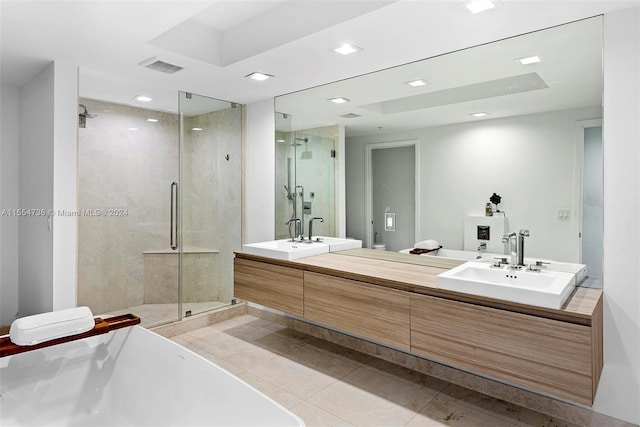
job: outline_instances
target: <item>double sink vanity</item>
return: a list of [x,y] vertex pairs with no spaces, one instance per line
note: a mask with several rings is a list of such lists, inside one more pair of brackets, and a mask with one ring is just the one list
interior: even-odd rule
[[486,262],[468,262],[436,257],[428,257],[360,248],[360,241],[327,237],[323,242],[312,243],[279,241],[244,245],[242,252],[237,252],[234,262],[235,296],[340,331],[406,352],[503,382],[569,401],[590,406],[593,402],[603,364],[602,327],[602,290],[576,286],[581,274],[572,264],[543,266],[540,271],[516,270]]

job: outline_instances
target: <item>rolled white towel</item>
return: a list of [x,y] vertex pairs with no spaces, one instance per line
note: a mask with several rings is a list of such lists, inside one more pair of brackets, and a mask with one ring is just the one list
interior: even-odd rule
[[437,249],[441,247],[437,241],[436,240],[428,239],[430,240],[426,240],[419,242],[415,243],[414,248],[420,249],[433,250]]
[[91,310],[87,307],[78,307],[69,309],[23,317],[16,320],[11,324],[10,331],[10,339],[14,344],[23,346],[34,345],[47,341],[68,336],[79,334],[89,331],[96,325]]

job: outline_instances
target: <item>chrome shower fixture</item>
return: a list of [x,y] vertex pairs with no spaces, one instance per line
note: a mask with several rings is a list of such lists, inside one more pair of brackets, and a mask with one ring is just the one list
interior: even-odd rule
[[98,116],[97,114],[92,114],[88,112],[87,107],[83,104],[79,104],[79,109],[83,110],[78,114],[79,118],[79,127],[84,128],[86,128],[86,119],[89,118],[94,118]]
[[86,118],[94,118],[99,116],[96,114],[89,113],[87,107],[83,104],[79,104],[79,106],[83,111],[79,113],[80,116],[84,116]]

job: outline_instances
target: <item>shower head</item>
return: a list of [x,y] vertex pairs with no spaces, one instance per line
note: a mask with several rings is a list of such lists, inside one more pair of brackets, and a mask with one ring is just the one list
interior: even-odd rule
[[79,104],[80,109],[82,109],[82,110],[79,114],[79,116],[81,116],[85,118],[94,118],[98,116],[97,114],[92,114],[88,112],[87,107],[83,104]]
[[[304,138],[296,138],[296,141],[302,141],[306,143],[308,143],[308,138],[306,137]],[[301,144],[296,144],[299,145]]]

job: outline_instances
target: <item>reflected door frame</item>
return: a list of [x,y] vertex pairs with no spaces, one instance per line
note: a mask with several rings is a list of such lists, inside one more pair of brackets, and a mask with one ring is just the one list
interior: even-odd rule
[[[582,236],[583,230],[583,177],[585,134],[585,129],[593,127],[603,127],[603,119],[593,119],[589,120],[580,120],[576,121],[576,139],[575,182],[575,210],[578,222],[578,237],[577,241],[578,247],[578,262],[583,263],[582,255],[583,240]],[[603,134],[603,147],[604,145],[604,132]]]
[[415,151],[415,215],[414,238],[415,242],[419,241],[420,230],[420,160],[419,140],[406,140],[365,144],[365,225],[366,223],[365,240],[362,247],[371,248],[374,242],[373,229],[373,191],[372,158],[372,151],[378,149],[397,148],[413,146]]

